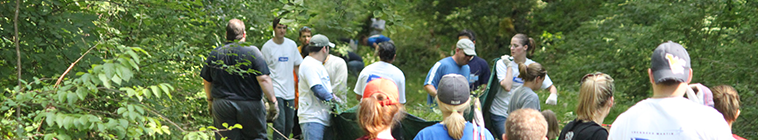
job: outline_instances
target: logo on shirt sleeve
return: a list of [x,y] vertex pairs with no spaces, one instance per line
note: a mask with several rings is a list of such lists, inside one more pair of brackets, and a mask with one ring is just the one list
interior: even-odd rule
[[367,83],[375,79],[378,79],[382,77],[379,76],[374,74],[370,74],[367,79],[366,82]]
[[287,62],[288,61],[288,57],[279,57],[278,60],[280,62]]

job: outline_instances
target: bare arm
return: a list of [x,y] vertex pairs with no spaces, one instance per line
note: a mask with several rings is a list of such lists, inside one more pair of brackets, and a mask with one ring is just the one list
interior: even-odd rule
[[265,96],[269,101],[270,102],[276,103],[277,102],[273,89],[272,81],[270,77],[267,75],[259,75],[261,76],[256,76],[256,78]]
[[510,67],[507,67],[506,77],[501,81],[500,80],[500,84],[503,90],[505,90],[507,92],[511,91],[513,79],[512,70]]
[[425,92],[426,90],[428,94],[433,97],[436,97],[437,93],[437,89],[432,85],[425,85],[424,88]]
[[204,79],[203,78],[204,90],[205,94],[206,92],[206,96],[208,101],[212,101],[211,91],[212,89],[212,83],[207,81]]
[[553,85],[552,84],[549,88],[549,92],[552,94],[557,94],[555,95],[559,94],[557,92],[557,88]]

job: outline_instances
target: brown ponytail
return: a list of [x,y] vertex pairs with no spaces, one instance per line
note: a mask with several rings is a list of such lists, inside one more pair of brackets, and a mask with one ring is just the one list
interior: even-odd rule
[[537,63],[533,63],[529,65],[528,66],[523,63],[518,63],[519,72],[519,76],[518,77],[523,79],[525,82],[528,81],[532,81],[536,79],[538,77],[542,77],[544,78],[547,73],[546,69],[543,68],[541,64]]
[[384,105],[381,103],[389,99],[387,96],[388,95],[376,93],[370,98],[363,98],[359,105],[358,114],[358,122],[361,127],[370,139],[375,139],[380,132],[395,125],[395,124],[400,122],[404,116],[402,104],[397,103],[388,105]]

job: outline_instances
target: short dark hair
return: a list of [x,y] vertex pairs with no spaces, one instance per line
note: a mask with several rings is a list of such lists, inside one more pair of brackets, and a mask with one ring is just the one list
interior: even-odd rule
[[465,29],[460,32],[459,33],[457,37],[465,36],[469,38],[472,41],[476,41],[475,33],[472,31],[468,29]]
[[326,46],[311,46],[309,45],[308,47],[309,53],[312,52],[317,52],[324,48],[324,47],[328,47]]
[[226,29],[226,38],[228,41],[241,40],[244,36],[245,30],[244,32],[245,27],[243,22],[241,20],[237,19],[231,19],[230,21],[229,19]]
[[[281,18],[277,17],[272,21],[272,29],[276,29],[277,25],[279,25],[281,20]],[[282,25],[284,25],[283,23]]]
[[383,42],[378,44],[377,52],[379,56],[381,61],[383,61],[387,62],[392,61],[396,53],[396,47],[392,41],[386,41],[388,42]]

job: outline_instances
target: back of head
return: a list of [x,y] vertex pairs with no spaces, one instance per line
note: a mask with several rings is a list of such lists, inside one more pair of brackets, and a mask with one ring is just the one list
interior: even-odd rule
[[332,44],[327,37],[321,34],[313,35],[308,45],[308,51],[311,53],[318,52],[325,47],[329,47]]
[[682,83],[689,83],[691,66],[690,58],[688,53],[684,47],[677,43],[671,42],[673,41],[669,41],[659,45],[654,51],[651,57],[651,71],[654,79],[653,79],[656,84],[660,84],[668,86],[678,85]]
[[383,42],[379,44],[377,49],[376,49],[381,61],[390,62],[394,59],[396,52],[396,47],[392,41],[386,41],[388,42]]
[[726,85],[719,85],[711,88],[712,94],[713,92],[714,108],[717,110],[723,115],[725,120],[730,121],[735,121],[737,118],[737,113],[740,109],[740,98],[737,92],[733,87]]
[[463,135],[463,131],[465,127],[466,121],[463,116],[463,112],[469,108],[470,100],[470,96],[468,80],[464,76],[456,74],[447,74],[440,79],[437,97],[437,101],[442,112],[444,118],[442,122],[447,129],[449,135],[454,139],[461,139]]
[[518,77],[523,79],[525,81],[532,81],[536,79],[537,77],[541,77],[544,78],[547,73],[546,69],[540,64],[538,63],[532,63],[528,65],[528,66],[523,63],[519,63],[519,75]]
[[403,118],[405,113],[399,113],[403,111],[403,106],[398,101],[398,88],[392,80],[382,78],[371,80],[366,86],[363,98],[359,104],[358,117],[358,122],[364,132],[366,132],[370,139],[376,138],[379,133],[384,130],[390,128],[397,123]]
[[557,117],[553,111],[549,110],[545,110],[540,113],[545,117],[545,118],[548,125],[548,131],[547,136],[549,140],[553,140],[554,139],[560,134],[559,123],[557,119]]
[[226,37],[227,41],[229,41],[240,40],[244,38],[245,30],[244,32],[245,27],[243,22],[241,20],[237,19],[230,19],[228,23],[226,29]]
[[[603,73],[598,72],[585,75],[582,79],[581,84],[579,99],[579,103],[576,109],[577,117],[580,120],[588,121],[592,121],[595,116],[602,114],[603,107],[607,105],[610,100],[613,96],[614,84],[613,85],[614,80],[611,76]],[[598,123],[603,123],[601,122],[595,122]]]
[[508,140],[541,140],[546,138],[548,126],[544,116],[538,111],[533,109],[527,108],[519,109],[511,113],[508,117],[505,124],[506,130],[505,134]]
[[461,32],[459,32],[457,37],[461,38],[459,37],[464,36],[468,38],[472,41],[476,41],[475,33],[472,31],[468,29],[466,29],[462,30]]

